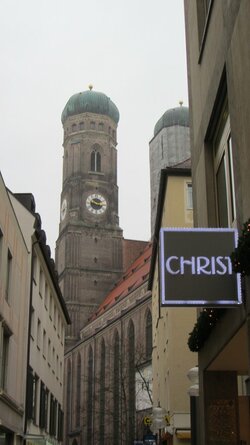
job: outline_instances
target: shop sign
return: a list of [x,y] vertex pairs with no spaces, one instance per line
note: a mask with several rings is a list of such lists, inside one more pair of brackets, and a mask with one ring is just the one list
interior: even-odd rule
[[241,296],[240,274],[233,273],[230,256],[237,245],[238,234],[236,229],[182,229],[162,228],[160,231],[160,284],[161,306],[199,306],[208,307],[225,306],[229,307],[233,306],[237,306],[242,303]]

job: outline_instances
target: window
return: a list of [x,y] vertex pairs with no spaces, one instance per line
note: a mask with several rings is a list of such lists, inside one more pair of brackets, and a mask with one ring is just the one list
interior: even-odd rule
[[58,407],[58,432],[57,437],[58,435],[58,440],[61,442],[63,439],[63,412],[60,405]]
[[76,427],[80,427],[80,417],[81,399],[81,358],[80,353],[78,353],[77,358],[77,374],[76,383],[77,387],[76,400]]
[[100,412],[99,423],[99,441],[100,445],[104,445],[105,441],[105,377],[106,357],[105,344],[103,339],[102,339],[100,347],[100,384],[99,405]]
[[132,443],[135,435],[135,338],[134,325],[132,321],[130,320],[128,328],[128,385],[129,389],[128,406],[128,437],[127,443]]
[[49,294],[48,285],[45,281],[45,297],[44,304],[47,311],[48,309],[48,302]]
[[95,122],[93,121],[90,122],[90,127],[91,129],[95,129]]
[[51,341],[52,340],[48,339],[48,365],[51,366]]
[[93,360],[93,351],[91,346],[89,347],[88,358],[88,371],[87,380],[88,384],[87,391],[87,443],[92,443],[92,431],[93,411]]
[[60,338],[61,326],[61,320],[59,311],[58,311],[57,326],[57,334],[58,338]]
[[39,424],[40,428],[45,429],[46,425],[46,390],[44,385],[42,381],[41,383],[40,392],[40,409],[39,420]]
[[40,351],[41,345],[41,322],[39,318],[37,321],[37,347]]
[[79,126],[80,130],[84,130],[84,122],[80,122]]
[[99,123],[98,127],[99,131],[103,131],[104,127],[104,124],[103,123]]
[[[69,432],[71,429],[71,393],[72,381],[72,377],[71,362],[72,361],[68,360],[67,365],[67,369],[66,396],[66,423],[66,437],[67,437]],[[93,442],[89,441],[88,443],[90,444]]]
[[236,213],[235,190],[234,182],[233,159],[233,151],[232,140],[230,130],[230,120],[228,114],[226,120],[226,121],[220,123],[214,142],[214,159],[215,181],[216,188],[217,210],[218,227],[230,227],[236,224]]
[[54,329],[56,329],[57,315],[56,303],[55,305],[54,303],[54,322],[53,320]]
[[40,268],[39,279],[39,293],[42,298],[43,293],[44,279],[42,268]]
[[193,209],[193,205],[192,188],[192,183],[188,183],[190,182],[186,183],[186,206],[188,210],[192,210]]
[[74,124],[72,126],[72,132],[76,132],[77,130],[77,126],[78,125]]
[[53,302],[51,292],[49,295],[49,315],[51,320],[52,320],[53,314],[52,315],[53,309]]
[[31,327],[30,334],[33,340],[34,340],[35,336],[35,312],[33,306],[31,309]]
[[91,171],[98,172],[102,171],[101,170],[101,156],[99,152],[95,150],[93,150],[91,154]]
[[46,358],[46,353],[47,343],[47,339],[46,332],[47,331],[43,330],[43,357]]
[[27,419],[32,419],[33,415],[33,374],[32,369],[29,365],[28,369],[27,388]]
[[0,333],[0,384],[0,388],[6,389],[7,384],[8,366],[9,350],[9,346],[10,334],[6,327],[2,325]]
[[53,398],[55,397],[51,396],[50,403],[50,424],[49,431],[50,435],[55,436],[56,436],[57,418],[57,401]]
[[7,263],[6,280],[6,286],[5,293],[6,301],[9,302],[10,300],[11,289],[11,285],[12,263],[12,256],[10,250],[8,249]]
[[49,392],[47,388],[45,391],[45,397],[44,408],[44,412],[45,428],[46,432],[48,432],[48,415],[49,399]]
[[52,353],[52,371],[55,375],[55,349],[53,346]]
[[149,310],[147,311],[146,320],[145,332],[146,346],[146,358],[150,359],[152,354],[152,318],[151,311]]
[[33,279],[36,285],[37,281],[37,272],[38,260],[36,255],[34,255],[33,260]]
[[32,417],[34,421],[35,424],[37,424],[37,416],[38,402],[39,384],[39,380],[37,375],[36,375],[34,376],[33,377],[33,386],[32,397],[33,395],[32,402]]
[[59,377],[60,381],[60,385],[62,382],[62,378],[63,374],[62,369],[62,363],[60,360],[60,376]]
[[212,6],[213,0],[197,0],[197,11],[198,25],[198,29],[199,43],[201,48],[201,50],[204,43],[207,28],[211,10]]
[[120,431],[119,425],[120,413],[120,399],[119,395],[120,379],[120,353],[119,336],[117,331],[116,331],[114,339],[114,349],[113,380],[113,410],[114,414],[113,419],[113,433],[114,443],[119,443]]

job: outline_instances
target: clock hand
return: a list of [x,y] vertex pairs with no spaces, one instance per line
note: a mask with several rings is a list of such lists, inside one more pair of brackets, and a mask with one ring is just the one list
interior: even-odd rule
[[104,203],[100,201],[101,202],[98,202],[94,200],[93,200],[90,202],[98,206],[103,206],[104,204]]

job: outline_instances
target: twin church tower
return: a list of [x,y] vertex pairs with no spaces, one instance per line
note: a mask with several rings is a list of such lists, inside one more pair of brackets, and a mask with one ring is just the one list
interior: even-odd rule
[[[124,240],[122,230],[119,226],[117,174],[117,127],[119,120],[119,112],[116,106],[105,94],[94,91],[90,85],[89,90],[73,95],[66,104],[62,114],[62,122],[64,130],[63,182],[62,186],[59,234],[56,249],[56,260],[60,287],[65,299],[72,323],[67,333],[66,343],[70,346],[80,338],[80,331],[128,266],[142,251],[146,243],[141,241]],[[166,111],[156,124],[153,137],[149,144],[150,153],[151,227],[153,236],[161,168],[185,166],[185,162],[190,162],[190,152],[188,107],[180,106]]]
[[56,260],[59,277],[59,284],[65,299],[72,323],[67,335],[68,344],[74,343],[79,337],[80,329],[87,324],[89,318],[121,275],[123,270],[123,232],[119,226],[118,207],[117,164],[117,126],[119,119],[119,112],[116,106],[105,94],[93,91],[92,87],[87,91],[73,95],[66,104],[62,114],[62,122],[64,131],[63,180],[61,198],[61,204],[59,234],[56,247]]

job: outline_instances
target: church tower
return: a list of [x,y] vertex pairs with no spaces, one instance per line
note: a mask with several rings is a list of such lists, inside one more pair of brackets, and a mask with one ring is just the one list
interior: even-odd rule
[[89,317],[95,310],[120,276],[122,272],[122,245],[123,233],[119,226],[118,207],[117,164],[117,127],[119,119],[119,112],[116,106],[105,94],[93,91],[91,85],[88,91],[81,92],[72,96],[68,101],[62,113],[62,121],[64,133],[63,179],[61,197],[61,206],[59,232],[56,249],[56,260],[59,277],[59,283],[66,302],[72,323],[67,334],[66,341],[68,345],[73,344],[79,337],[80,329],[86,325]]

